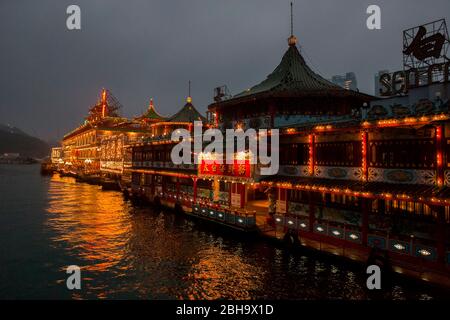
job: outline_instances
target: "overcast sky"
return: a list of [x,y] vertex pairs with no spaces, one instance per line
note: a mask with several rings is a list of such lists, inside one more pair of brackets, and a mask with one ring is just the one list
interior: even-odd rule
[[[276,67],[287,48],[287,38],[289,34],[289,1],[249,0],[132,0],[128,1],[110,0],[46,0],[40,1],[0,0],[0,123],[17,126],[29,133],[45,139],[56,139],[81,123],[89,108],[97,99],[102,87],[109,88],[124,106],[123,115],[129,117],[138,115],[147,107],[149,98],[153,97],[157,110],[164,115],[173,114],[183,106],[188,89],[188,80],[192,81],[193,104],[203,113],[212,100],[213,88],[225,84],[235,94],[260,82]],[[381,69],[397,70],[402,68],[402,30],[444,17],[450,24],[450,0],[386,0],[296,0],[294,4],[294,30],[303,55],[313,70],[326,77],[351,71],[355,72],[360,90],[372,94],[374,90],[374,74]],[[66,9],[72,3],[81,7],[82,31],[68,31],[66,27]],[[371,31],[366,28],[366,9],[371,3],[381,6],[381,30]]]

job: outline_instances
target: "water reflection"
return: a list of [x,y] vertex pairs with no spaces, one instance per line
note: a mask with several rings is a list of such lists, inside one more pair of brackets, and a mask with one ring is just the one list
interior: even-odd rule
[[85,184],[76,184],[72,178],[61,178],[55,174],[52,179],[49,186],[49,206],[47,210],[50,214],[46,223],[53,231],[51,239],[55,245],[62,242],[69,254],[74,255],[86,262],[83,269],[88,271],[99,272],[104,271],[114,266],[126,257],[126,246],[129,241],[130,227],[127,216],[128,212],[127,204],[114,192],[102,192],[100,188]]
[[[73,294],[72,298],[135,298],[158,299],[253,299],[257,298],[276,299],[368,299],[364,286],[365,280],[359,271],[344,265],[338,265],[310,255],[291,254],[270,244],[247,238],[240,239],[236,234],[226,234],[211,230],[210,226],[201,224],[169,212],[155,212],[151,209],[134,206],[124,200],[120,193],[112,191],[103,191],[97,186],[77,183],[71,178],[62,178],[56,175],[48,181],[48,203],[45,226],[53,248],[62,253],[56,263],[60,276],[58,285],[64,286],[66,265],[77,264],[82,268],[82,290]],[[418,287],[406,288],[402,285],[396,285],[385,297],[399,299],[407,298],[426,299],[430,297],[429,291]]]

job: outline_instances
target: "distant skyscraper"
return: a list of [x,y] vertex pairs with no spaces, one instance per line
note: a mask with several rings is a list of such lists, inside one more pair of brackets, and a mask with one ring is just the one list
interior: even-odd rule
[[380,96],[380,87],[379,80],[381,75],[390,72],[387,70],[380,70],[379,72],[375,74],[374,81],[374,89],[375,87],[374,95],[376,96]]
[[349,72],[344,75],[336,75],[332,77],[331,82],[344,88],[348,90],[352,90],[356,91],[357,89],[357,83],[356,76],[354,72]]

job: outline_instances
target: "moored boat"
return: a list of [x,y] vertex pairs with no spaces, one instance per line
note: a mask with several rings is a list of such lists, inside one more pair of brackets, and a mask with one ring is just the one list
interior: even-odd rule
[[40,167],[40,171],[42,175],[52,175],[54,172],[55,171],[52,163],[48,161],[45,161],[41,163]]

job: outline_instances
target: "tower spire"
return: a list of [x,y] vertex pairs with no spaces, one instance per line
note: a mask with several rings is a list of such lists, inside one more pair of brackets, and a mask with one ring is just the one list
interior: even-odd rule
[[154,106],[153,102],[153,99],[151,96],[149,104],[149,111],[151,108],[152,110]]
[[190,103],[192,102],[191,91],[191,82],[189,79],[188,84],[188,96],[186,100],[189,104]]
[[293,36],[293,4],[294,3],[290,2],[290,8],[291,18],[290,23],[291,21],[291,34],[289,35]]
[[102,118],[105,118],[107,110],[106,111],[107,95],[106,91],[103,87],[101,96],[102,112]]
[[295,46],[297,42],[297,38],[294,36],[293,31],[293,2],[290,2],[290,29],[291,33],[289,39],[288,37],[288,42],[289,46]]

